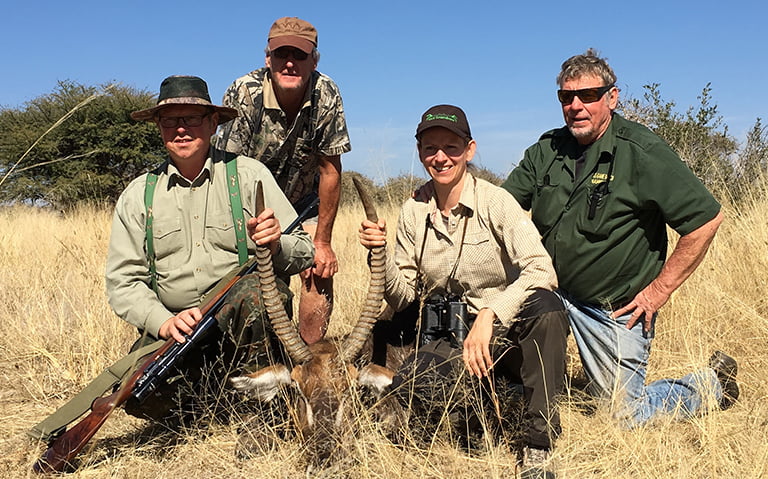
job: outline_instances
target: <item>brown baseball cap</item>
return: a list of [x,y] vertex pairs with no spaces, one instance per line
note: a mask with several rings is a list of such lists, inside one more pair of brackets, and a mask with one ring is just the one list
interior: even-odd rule
[[437,105],[430,108],[424,113],[416,131],[417,140],[425,130],[435,127],[443,127],[456,134],[462,138],[468,140],[472,139],[470,128],[465,114],[461,108],[451,105]]
[[219,114],[219,124],[226,123],[239,115],[236,109],[214,105],[211,101],[206,82],[197,76],[169,76],[161,83],[157,106],[148,109],[132,112],[130,117],[138,121],[152,121],[157,113],[165,107],[173,105],[198,105],[210,107]]
[[299,49],[307,54],[311,53],[313,49],[317,47],[317,31],[313,25],[306,21],[295,17],[284,17],[275,21],[270,29],[268,39],[268,47],[270,51],[285,46],[291,46]]

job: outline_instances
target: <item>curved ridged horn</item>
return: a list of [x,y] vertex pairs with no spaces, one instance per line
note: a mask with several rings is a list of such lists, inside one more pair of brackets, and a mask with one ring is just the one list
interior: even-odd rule
[[[279,295],[272,260],[272,255],[267,245],[256,247],[257,272],[260,282],[264,306],[273,329],[279,339],[294,362],[303,363],[312,359],[312,355],[308,347],[301,338],[297,329],[287,314]],[[257,216],[265,209],[262,184],[258,182],[256,192],[256,210],[255,215]]]
[[[370,281],[367,296],[359,319],[350,334],[343,343],[340,354],[342,359],[347,362],[354,360],[360,352],[378,318],[381,307],[381,303],[384,298],[385,278],[386,246],[371,248],[370,253],[369,263],[370,271]],[[363,204],[368,221],[378,222],[378,216],[373,203],[368,193],[358,179],[353,177],[353,182]]]

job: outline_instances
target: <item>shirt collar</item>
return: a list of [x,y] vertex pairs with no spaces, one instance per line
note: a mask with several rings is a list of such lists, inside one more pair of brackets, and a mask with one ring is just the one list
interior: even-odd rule
[[589,146],[589,148],[593,153],[596,152],[598,158],[603,152],[612,153],[616,139],[616,132],[621,128],[616,124],[621,122],[621,117],[617,114],[613,113],[607,129],[599,139]]
[[462,191],[459,201],[459,205],[463,206],[466,212],[467,216],[471,216],[471,213],[474,211],[476,203],[476,179],[471,173],[467,172]]
[[210,155],[209,155],[202,169],[196,178],[191,182],[181,174],[173,162],[169,160],[168,163],[167,173],[169,178],[168,183],[168,188],[176,186],[186,187],[199,186],[206,181],[212,181],[213,177],[212,159]]
[[[463,214],[470,217],[475,209],[476,199],[476,181],[473,175],[467,171],[462,191],[457,205],[452,210],[452,214]],[[437,205],[436,193],[433,191],[431,198],[429,200],[429,213],[431,222],[435,225],[438,220],[441,213]]]

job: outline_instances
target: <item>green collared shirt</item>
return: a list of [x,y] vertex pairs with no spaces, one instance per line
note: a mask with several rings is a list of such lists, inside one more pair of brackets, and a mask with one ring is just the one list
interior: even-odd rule
[[222,126],[216,138],[217,148],[257,159],[267,165],[285,194],[293,204],[318,188],[318,161],[320,157],[341,155],[351,150],[342,101],[337,85],[328,77],[318,72],[312,74],[302,107],[293,123],[289,124],[286,116],[278,104],[268,68],[261,68],[235,80],[225,93],[222,101],[223,105],[238,110],[240,116]]
[[[417,298],[416,277],[419,266],[424,276],[424,294],[446,292],[446,280],[456,264],[456,271],[448,282],[449,292],[460,295],[468,304],[469,312],[475,314],[484,307],[493,310],[503,325],[508,326],[515,318],[522,304],[535,289],[554,290],[557,286],[557,279],[550,259],[542,245],[537,231],[527,215],[508,192],[485,181],[467,174],[459,203],[445,220],[437,205],[434,195],[428,200],[410,198],[403,205],[397,226],[395,258],[388,256],[386,272],[386,293],[388,302],[399,311]],[[465,220],[467,228],[463,234]]]
[[[226,181],[226,168],[217,151],[216,160],[208,158],[201,173],[192,182],[182,176],[172,162],[168,161],[159,169],[153,204],[153,225],[158,285],[157,295],[151,290],[149,266],[145,247],[146,229],[144,194],[147,176],[143,175],[132,181],[118,199],[115,209],[106,267],[106,285],[109,302],[116,314],[128,322],[156,337],[161,324],[181,310],[199,305],[202,296],[220,279],[239,265],[235,234]],[[269,172],[260,162],[240,155],[237,159],[239,180],[245,221],[254,216],[256,183],[262,181],[266,207],[272,208],[282,227],[286,226],[298,216]],[[300,227],[291,234],[281,236],[280,250],[274,257],[275,271],[283,277],[297,273],[311,266],[315,251],[311,239]],[[248,238],[248,250],[252,255],[255,250],[255,244]]]
[[[546,132],[538,142],[526,150],[524,157],[502,186],[513,194],[523,207],[531,211],[532,217],[553,260],[561,288],[579,301],[604,306],[615,306],[627,302],[659,275],[667,254],[667,224],[680,235],[688,234],[715,217],[721,206],[673,150],[657,136],[645,127],[614,114],[606,132],[584,151],[566,127]],[[575,164],[584,152],[585,162],[577,178]]]

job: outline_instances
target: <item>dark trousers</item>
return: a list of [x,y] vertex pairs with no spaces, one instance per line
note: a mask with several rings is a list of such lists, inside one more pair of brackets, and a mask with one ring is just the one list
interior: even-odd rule
[[502,340],[494,348],[494,358],[499,357],[498,372],[523,385],[526,408],[524,415],[524,425],[527,445],[545,449],[551,448],[554,440],[561,432],[560,419],[556,404],[557,398],[564,390],[568,322],[567,315],[559,298],[551,291],[537,290],[527,301],[518,315],[519,321],[514,322],[506,335],[507,342]]
[[[285,354],[272,329],[263,306],[259,280],[256,275],[248,275],[239,280],[230,291],[224,303],[215,315],[218,327],[211,328],[210,332],[201,338],[200,344],[191,349],[171,371],[155,392],[139,404],[132,396],[125,404],[126,413],[139,417],[158,420],[198,411],[198,406],[208,407],[212,404],[227,405],[221,398],[227,386],[228,377],[244,368],[255,370],[277,362],[285,362]],[[292,295],[287,285],[277,278],[278,287],[288,314],[292,312],[291,303]],[[145,334],[132,346],[132,351],[157,339]]]
[[[526,444],[535,447],[549,449],[561,430],[556,401],[564,386],[566,347],[568,328],[567,315],[559,298],[550,291],[536,290],[528,299],[518,314],[518,318],[507,331],[500,329],[496,331],[492,340],[492,353],[496,362],[495,374],[522,385],[525,407],[522,427]],[[398,369],[392,387],[401,403],[423,422],[431,422],[430,416],[448,414],[458,418],[470,409],[475,392],[481,389],[475,380],[464,369],[461,349],[451,347],[449,338],[443,338],[418,347],[406,358]],[[391,324],[379,323],[374,331],[373,361],[384,365],[386,347],[397,347],[415,341],[419,310],[413,306],[393,316]]]

